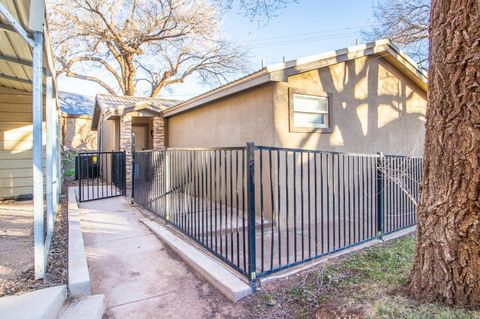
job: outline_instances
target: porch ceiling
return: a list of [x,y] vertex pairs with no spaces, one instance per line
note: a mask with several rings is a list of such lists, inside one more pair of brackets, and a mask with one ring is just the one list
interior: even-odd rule
[[[31,83],[33,78],[32,65],[32,48],[26,42],[7,21],[0,13],[0,86],[28,92],[32,92],[32,87]],[[30,4],[30,0],[0,0],[0,3],[4,5],[15,19],[20,23],[25,30],[28,30]],[[44,55],[44,65],[47,65],[47,55]]]

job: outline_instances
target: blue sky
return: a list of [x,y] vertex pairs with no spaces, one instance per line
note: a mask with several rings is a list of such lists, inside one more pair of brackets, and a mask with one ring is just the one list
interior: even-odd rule
[[[226,14],[224,20],[224,32],[226,36],[240,42],[249,48],[251,70],[260,69],[263,58],[267,65],[281,62],[284,56],[288,60],[342,48],[354,45],[357,38],[362,42],[360,30],[368,30],[368,26],[372,21],[372,6],[375,0],[339,0],[335,1],[321,0],[301,0],[288,6],[265,25],[249,19],[239,14],[238,10],[233,10]],[[173,87],[171,92],[163,91],[160,96],[182,99],[187,99],[212,88],[202,84],[195,78],[191,78],[184,83]],[[60,90],[93,96],[97,93],[106,93],[103,89],[94,83],[63,77],[59,77]]]

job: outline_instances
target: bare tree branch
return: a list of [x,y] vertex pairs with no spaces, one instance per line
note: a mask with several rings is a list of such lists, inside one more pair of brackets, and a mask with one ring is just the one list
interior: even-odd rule
[[80,79],[94,82],[98,84],[104,88],[111,94],[116,94],[116,92],[113,88],[103,81],[93,76],[84,75],[75,73],[75,72],[70,71],[66,71],[65,73],[67,77],[72,77]]
[[277,17],[281,11],[285,9],[289,4],[298,3],[298,0],[215,0],[218,5],[224,10],[231,10],[236,3],[239,8],[240,13],[252,21],[256,20],[260,23],[266,24],[273,18]]
[[[196,73],[203,82],[208,74],[208,81],[224,82],[245,68],[245,50],[222,37],[220,30],[222,18],[217,7],[208,0],[105,0],[52,0],[49,16],[55,53],[59,58],[58,73],[94,81],[109,91],[125,95],[145,94],[155,97],[164,89],[173,84],[182,82]],[[148,82],[150,86],[146,88],[142,82]],[[99,74],[98,69],[107,71]],[[116,86],[119,91],[113,90]]]
[[363,32],[363,36],[370,41],[376,40],[380,38],[388,38],[399,45],[423,67],[427,68],[428,44],[428,27],[430,8],[430,0],[380,0],[373,6],[373,13],[374,19],[370,31]]

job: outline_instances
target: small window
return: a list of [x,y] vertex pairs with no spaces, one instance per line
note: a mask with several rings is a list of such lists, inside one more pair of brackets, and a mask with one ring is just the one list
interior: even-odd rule
[[303,128],[328,128],[328,97],[324,97],[309,95],[297,94],[293,94],[293,121],[294,127]]
[[330,107],[330,99],[327,94],[323,95],[310,94],[312,93],[296,89],[292,88],[290,90],[290,132],[330,132],[330,113],[329,115]]

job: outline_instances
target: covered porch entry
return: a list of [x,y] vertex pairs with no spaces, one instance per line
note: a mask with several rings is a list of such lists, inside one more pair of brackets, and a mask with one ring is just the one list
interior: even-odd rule
[[121,151],[125,152],[126,185],[127,189],[131,188],[133,155],[133,151],[159,150],[165,148],[164,129],[164,123],[163,112],[178,101],[171,100],[126,96],[97,95],[92,125],[92,129],[98,130],[99,151]]

